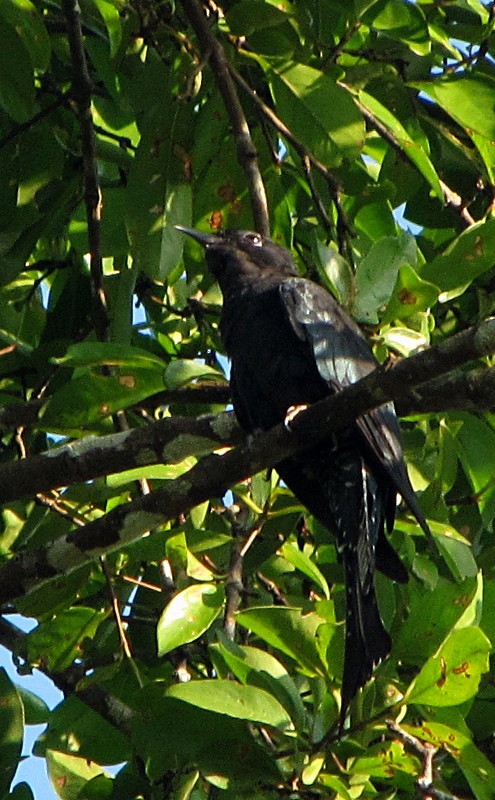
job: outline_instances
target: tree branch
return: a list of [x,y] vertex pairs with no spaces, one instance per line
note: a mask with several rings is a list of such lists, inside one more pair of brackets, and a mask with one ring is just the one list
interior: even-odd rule
[[[416,166],[409,158],[406,150],[391,130],[385,125],[362,103],[354,95],[354,100],[370,127],[376,131],[398,154],[400,158],[408,163],[417,170]],[[461,197],[443,181],[439,180],[446,204],[451,206],[457,210],[465,226],[469,227],[476,222],[465,206]]]
[[0,602],[5,602],[24,593],[36,582],[70,570],[105,551],[110,551],[137,540],[145,533],[186,512],[195,506],[215,496],[221,497],[232,485],[266,468],[274,465],[298,451],[315,445],[330,433],[349,426],[357,416],[389,401],[402,397],[416,387],[456,367],[495,352],[495,318],[491,318],[433,347],[390,366],[383,366],[338,394],[313,405],[294,419],[290,430],[282,423],[269,431],[249,439],[247,443],[222,455],[212,454],[199,461],[189,472],[152,493],[116,507],[106,515],[40,549],[22,551],[0,568]]
[[102,264],[100,223],[101,217],[101,196],[98,175],[96,150],[91,109],[92,84],[88,69],[83,40],[80,9],[77,0],[62,0],[62,7],[66,20],[72,67],[72,99],[77,111],[81,133],[84,179],[84,196],[86,211],[90,257],[90,268],[93,297],[93,320],[97,337],[101,341],[107,341],[109,322],[106,297],[103,286],[103,268]]
[[222,46],[210,28],[201,6],[198,0],[182,0],[182,5],[198,39],[203,57],[210,60],[213,68],[214,79],[223,98],[225,109],[231,121],[237,149],[238,159],[245,173],[250,194],[254,225],[255,229],[264,236],[269,236],[270,232],[269,219],[266,194],[257,159],[256,149],[242,107],[229,71],[229,65]]
[[190,454],[203,455],[221,446],[231,446],[242,441],[244,437],[235,420],[234,414],[225,412],[217,415],[202,416],[197,419],[185,417],[166,418],[145,426],[100,437],[89,436],[25,459],[0,465],[0,504],[76,483],[86,481],[114,473],[158,463],[177,463]]
[[[201,456],[221,446],[229,447],[242,443],[246,437],[238,425],[233,412],[222,412],[217,415],[206,415],[198,418],[186,417],[165,418],[140,428],[99,437],[91,436],[56,447],[44,453],[0,465],[0,503],[5,503],[83,481],[87,481],[110,474],[159,463],[176,463],[190,455]],[[474,412],[495,411],[495,369],[480,368],[467,371],[455,371],[444,377],[427,382],[397,400],[395,406],[400,417],[424,413],[442,413],[458,410]],[[194,403],[203,392],[192,388],[178,390],[184,402],[190,398]],[[221,385],[219,394],[226,403],[229,399],[229,388]],[[0,423],[3,418],[2,411],[15,411],[15,405],[0,409]]]
[[[352,250],[348,240],[353,231],[346,215],[341,199],[342,188],[329,169],[311,153],[305,145],[296,138],[292,132],[277,115],[259,96],[234,68],[229,65],[230,74],[237,83],[248,95],[265,118],[294,149],[301,159],[304,170],[308,179],[308,164],[318,171],[327,183],[337,214],[337,233],[339,252],[352,265]],[[319,213],[326,228],[329,221],[325,213],[321,214],[322,208],[321,203],[315,201],[316,208]],[[310,182],[309,187],[314,199],[313,188]]]

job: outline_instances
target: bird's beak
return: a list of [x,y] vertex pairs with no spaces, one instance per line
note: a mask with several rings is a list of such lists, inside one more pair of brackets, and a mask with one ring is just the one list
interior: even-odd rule
[[190,228],[185,227],[180,225],[174,225],[175,229],[189,236],[195,240],[205,248],[218,242],[218,237],[216,234],[203,232],[196,229]]

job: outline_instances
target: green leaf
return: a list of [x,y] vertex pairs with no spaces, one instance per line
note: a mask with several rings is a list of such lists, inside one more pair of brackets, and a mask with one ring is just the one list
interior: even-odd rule
[[133,742],[145,765],[147,774],[153,780],[157,780],[168,770],[175,770],[193,764],[209,777],[228,779],[232,784],[246,786],[252,793],[256,785],[261,782],[265,785],[281,778],[273,758],[254,741],[244,721],[224,714],[215,713],[169,696],[164,696],[163,688],[156,684],[149,684],[136,697],[136,713],[132,720]]
[[122,38],[122,29],[120,13],[119,14],[120,3],[109,0],[91,0],[99,12],[106,25],[110,43],[110,53],[111,57],[115,56],[120,46]]
[[269,644],[292,658],[305,670],[312,675],[325,675],[325,668],[319,654],[316,642],[316,634],[319,626],[326,621],[313,612],[305,614],[300,608],[276,607],[258,607],[239,612],[236,616],[237,623],[250,630]]
[[158,655],[163,655],[186,643],[193,641],[206,632],[221,612],[224,601],[224,595],[223,588],[211,583],[205,583],[190,586],[175,595],[165,608],[157,625]]
[[404,724],[402,725],[409,733],[423,741],[428,742],[450,754],[457,762],[465,776],[477,800],[495,800],[495,767],[475,745],[468,736],[444,724],[428,720],[420,727]]
[[79,756],[88,760],[106,764],[118,764],[130,758],[132,754],[130,742],[126,736],[94,710],[80,700],[75,696],[69,696],[50,713],[47,729],[37,741],[35,755],[44,755],[47,750],[54,750],[75,756]]
[[48,749],[46,756],[49,777],[61,800],[77,800],[88,782],[100,775],[111,777],[102,767],[86,759]]
[[383,313],[388,303],[396,286],[400,268],[406,265],[415,267],[417,259],[417,246],[414,237],[407,233],[396,237],[384,237],[374,244],[357,266],[355,279],[356,293],[352,313],[358,320],[372,324],[379,323],[379,312]]
[[236,719],[243,719],[256,723],[269,725],[285,731],[291,727],[290,717],[280,703],[268,692],[255,686],[241,685],[230,680],[212,679],[195,680],[170,686],[166,692],[167,696],[175,698],[203,709],[226,715]]
[[54,363],[64,366],[98,366],[105,365],[131,368],[136,367],[154,367],[159,370],[165,370],[165,364],[163,360],[148,351],[122,344],[109,342],[82,342],[69,346],[65,355],[60,358],[53,359]]
[[11,118],[18,123],[26,122],[34,113],[34,106],[35,92],[33,71],[30,58],[23,41],[12,25],[8,24],[0,15],[0,40],[3,44],[0,48],[0,104]]
[[60,613],[49,620],[42,623],[26,636],[28,659],[33,664],[41,664],[50,671],[60,672],[69,667],[75,659],[80,657],[83,643],[85,639],[94,637],[100,624],[107,616],[106,612],[98,611],[88,607],[79,606],[70,608]]
[[22,701],[25,715],[25,723],[28,725],[32,725],[43,724],[47,722],[50,712],[48,707],[44,700],[28,690],[18,685],[17,690]]
[[421,143],[415,141],[397,118],[381,103],[371,95],[361,89],[357,95],[360,103],[390,131],[400,146],[404,154],[416,167],[428,183],[439,200],[443,201],[443,193],[437,173],[433,164]]
[[495,433],[492,427],[483,420],[469,414],[460,413],[450,418],[462,423],[457,429],[454,435],[454,442],[459,459],[473,489],[483,521],[489,525],[495,512]]
[[[29,0],[3,0],[0,4],[0,15],[7,23],[13,27],[22,40],[25,49],[31,60],[33,68],[45,71],[49,65],[51,50],[50,39],[43,21],[42,15],[37,10],[34,4]],[[5,43],[2,39],[2,48]]]
[[384,314],[381,319],[382,324],[399,319],[406,319],[428,309],[435,304],[438,296],[438,291],[437,287],[419,277],[415,270],[408,264],[403,264],[399,269],[396,283]]
[[326,246],[318,240],[316,241],[317,257],[317,266],[323,278],[340,304],[347,308],[351,305],[353,298],[355,289],[354,284],[354,275],[348,263],[337,251],[333,246]]
[[267,691],[278,700],[290,716],[297,728],[303,729],[306,722],[306,712],[298,690],[292,678],[286,668],[270,653],[254,647],[237,645],[223,636],[219,636],[220,642],[209,647],[214,659],[219,656],[225,662],[225,666],[240,682],[256,686]]
[[495,256],[495,219],[489,219],[472,225],[453,240],[443,252],[423,267],[421,271],[422,278],[435,284],[444,292],[454,292],[458,294],[478,277],[492,268]]
[[209,365],[186,359],[175,359],[168,364],[165,370],[164,379],[166,387],[170,389],[174,389],[201,378],[217,379],[223,382],[225,381],[224,375]]
[[276,6],[261,0],[246,0],[232,7],[227,14],[227,22],[231,33],[236,36],[248,36],[255,31],[277,26],[287,21],[288,17],[287,13]]
[[24,717],[23,706],[18,692],[4,668],[0,668],[0,796],[8,792],[10,784],[15,774],[21,756],[24,728]]
[[406,43],[414,53],[424,56],[430,52],[431,46],[430,35],[427,22],[420,6],[409,3],[405,3],[400,0],[389,0],[383,5],[379,4],[380,12],[373,18],[371,27],[376,30],[385,32],[390,37]]
[[491,651],[491,644],[480,628],[470,627],[453,631],[445,641],[434,656],[427,661],[416,678],[412,681],[406,693],[405,700],[409,703],[437,706],[448,706],[459,705],[473,697],[477,691],[482,674],[489,670],[488,658]]
[[330,594],[328,584],[324,576],[316,565],[309,556],[296,545],[294,541],[286,541],[279,550],[280,554],[291,564],[302,573],[312,580],[323,592],[325,598],[330,599]]
[[493,101],[493,96],[495,89],[495,81],[487,75],[478,74],[437,78],[432,81],[415,81],[410,84],[431,97],[434,101],[465,129],[469,136],[473,132],[480,134],[491,143],[495,138],[495,111]]
[[342,157],[355,158],[364,145],[364,122],[361,115],[348,92],[323,73],[307,65],[290,63],[276,68],[262,61],[273,93],[279,114],[295,136],[319,158],[325,162],[336,164],[341,161]]
[[129,172],[126,195],[126,224],[135,266],[153,280],[165,281],[180,261],[185,237],[172,227],[177,224],[190,225],[192,218],[191,188],[186,179],[188,155],[180,138],[182,126],[191,113],[185,103],[173,105],[169,95],[169,102],[148,120]]
[[374,778],[389,779],[399,772],[412,776],[417,775],[421,767],[419,759],[406,751],[403,742],[394,741],[379,744],[367,748],[366,754],[355,759],[350,770],[351,774],[358,775],[368,775]]
[[457,585],[439,576],[433,589],[419,584],[412,584],[410,588],[410,607],[408,615],[394,640],[394,653],[399,659],[419,666],[437,650],[453,629],[479,623],[479,585],[477,580],[468,579]]
[[46,405],[41,420],[41,428],[51,432],[65,433],[80,436],[83,431],[98,429],[98,424],[112,413],[128,407],[162,390],[164,386],[162,365],[160,370],[156,366],[151,369],[134,367],[128,370],[123,369],[120,375],[111,376],[95,375],[90,369],[86,370],[56,392]]

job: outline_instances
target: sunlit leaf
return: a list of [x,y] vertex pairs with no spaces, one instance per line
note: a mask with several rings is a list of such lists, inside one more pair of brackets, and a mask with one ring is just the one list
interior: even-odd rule
[[224,601],[224,593],[222,588],[210,583],[203,583],[190,586],[175,595],[165,608],[158,623],[157,630],[158,654],[163,655],[188,642],[194,641],[208,629],[221,612]]
[[428,660],[407,690],[406,696],[407,702],[425,705],[440,706],[459,705],[472,697],[476,694],[482,674],[489,670],[488,658],[491,648],[490,642],[477,626],[453,631],[434,656]]

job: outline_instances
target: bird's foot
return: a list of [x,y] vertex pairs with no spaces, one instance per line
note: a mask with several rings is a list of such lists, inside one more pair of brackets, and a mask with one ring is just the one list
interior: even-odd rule
[[293,421],[300,413],[308,408],[308,404],[300,404],[296,405],[293,405],[288,408],[284,420],[284,426],[286,430],[291,431],[291,425]]

